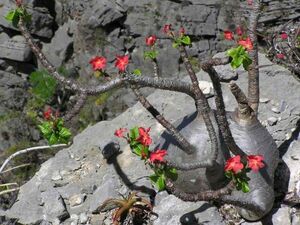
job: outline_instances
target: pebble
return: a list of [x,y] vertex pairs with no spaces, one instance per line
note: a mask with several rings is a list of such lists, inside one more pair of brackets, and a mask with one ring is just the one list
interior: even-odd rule
[[81,213],[79,217],[79,220],[81,224],[85,224],[88,220],[88,217],[86,213]]
[[271,110],[275,113],[279,114],[281,112],[279,108],[275,107],[272,107]]
[[79,195],[75,195],[71,197],[70,196],[69,203],[72,208],[73,207],[80,205],[84,202],[85,198],[85,194],[77,194]]
[[59,171],[55,171],[53,174],[51,179],[53,180],[51,181],[55,181],[62,180],[62,176],[60,175]]
[[259,102],[262,103],[268,103],[270,100],[271,99],[265,98],[260,98]]
[[276,124],[278,120],[276,117],[271,117],[267,119],[267,122],[269,126],[272,126]]

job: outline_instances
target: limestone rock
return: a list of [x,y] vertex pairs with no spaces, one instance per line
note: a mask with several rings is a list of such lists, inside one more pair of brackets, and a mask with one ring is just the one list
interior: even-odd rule
[[4,58],[18,61],[25,62],[31,60],[31,56],[32,56],[30,47],[26,44],[25,38],[22,36],[16,35],[18,36],[15,36],[11,39],[4,41],[6,42],[0,43],[0,58]]

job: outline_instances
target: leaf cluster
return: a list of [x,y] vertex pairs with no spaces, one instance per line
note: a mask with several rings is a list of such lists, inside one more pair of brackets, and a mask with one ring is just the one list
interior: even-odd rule
[[50,145],[52,145],[60,143],[68,143],[71,136],[72,135],[69,129],[65,127],[64,126],[63,119],[59,118],[54,119],[56,120],[50,121],[46,121],[39,125],[38,126],[44,138],[48,141]]
[[247,70],[248,70],[249,65],[253,62],[252,61],[249,56],[246,50],[243,46],[239,45],[238,47],[232,48],[227,51],[227,55],[231,57],[232,59],[231,63],[231,67],[235,69],[243,65],[244,69]]

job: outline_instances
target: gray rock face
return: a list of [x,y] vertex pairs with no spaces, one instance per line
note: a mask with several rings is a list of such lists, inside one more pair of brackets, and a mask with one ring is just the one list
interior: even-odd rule
[[4,58],[13,60],[18,61],[25,62],[30,61],[32,56],[30,47],[26,44],[25,38],[22,36],[16,35],[18,36],[15,36],[11,39],[9,39],[0,44],[0,58]]
[[[46,214],[50,215],[42,201],[42,194],[53,189],[61,196],[69,215],[76,214],[78,222],[80,213],[84,213],[88,215],[107,198],[118,196],[118,192],[123,194],[131,190],[143,190],[146,194],[153,188],[146,182],[139,183],[143,178],[152,172],[145,169],[144,164],[131,153],[128,145],[123,141],[118,140],[113,134],[115,130],[121,127],[129,127],[137,126],[151,127],[151,134],[154,138],[154,142],[151,148],[156,145],[158,136],[165,130],[138,104],[111,121],[104,121],[87,128],[73,139],[73,145],[66,149],[62,150],[42,165],[41,169],[29,182],[21,187],[18,200],[9,211],[1,212],[11,218],[18,218],[21,223],[38,223]],[[295,93],[299,93],[299,84],[294,82],[292,77],[288,71],[280,66],[273,65],[261,71],[262,96],[278,102],[284,97],[287,105],[284,113],[289,112],[290,119],[283,123],[279,122],[273,126],[267,126],[268,130],[277,141],[278,146],[282,143],[280,137],[285,138],[285,129],[295,128],[300,115]],[[212,224],[224,224],[215,207],[202,202],[196,203],[185,203],[171,195],[166,195],[164,191],[156,196],[157,203],[154,210],[160,216],[154,224],[194,224],[196,220]],[[147,99],[172,122],[194,111],[193,99],[183,94],[158,90]],[[108,143],[113,142],[119,142],[121,153],[116,157],[112,157],[108,162],[101,154],[102,149],[113,149]],[[272,113],[270,103],[260,104],[260,119],[269,118]],[[227,85],[223,85],[226,107],[230,110],[234,109],[233,98],[227,89]],[[79,206],[71,207],[70,202],[71,197],[77,195],[87,196]],[[247,77],[243,74],[239,74],[238,84],[245,90]],[[261,63],[270,63],[260,54]],[[208,76],[201,71],[198,75],[200,79]],[[92,220],[105,218],[101,216],[91,216]],[[60,224],[70,224],[71,219],[67,219]],[[279,213],[277,221],[287,215]],[[48,217],[48,220],[54,220],[57,216]],[[288,94],[285,84],[293,94]],[[296,169],[296,165],[285,162],[290,165]],[[60,174],[59,179],[52,179]],[[271,78],[268,74],[274,74]],[[62,213],[63,209],[57,211]],[[295,106],[290,109],[290,105]],[[296,176],[294,184],[298,178]],[[144,188],[140,189],[143,184]],[[282,82],[283,78],[286,82]]]
[[[30,32],[38,36],[45,38],[51,38],[53,34],[52,27],[54,22],[53,18],[49,13],[48,9],[43,7],[34,7],[34,11],[33,9],[29,7],[28,11],[32,16],[32,20],[29,26]],[[15,8],[14,2],[9,0],[4,0],[1,2],[3,5],[0,9],[0,14],[2,15],[6,15],[10,10]],[[0,19],[0,25],[13,30],[17,30],[18,29],[14,27],[3,17],[5,16],[1,16]]]

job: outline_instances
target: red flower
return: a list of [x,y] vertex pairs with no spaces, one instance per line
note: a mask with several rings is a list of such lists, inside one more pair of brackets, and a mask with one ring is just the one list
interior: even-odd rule
[[238,44],[244,47],[248,50],[252,50],[253,48],[253,44],[250,38],[248,37],[247,36],[246,40],[239,40]]
[[138,128],[139,132],[139,137],[135,140],[146,146],[149,146],[152,142],[152,140],[150,136],[149,135],[150,128],[144,129],[146,128],[140,127]]
[[52,114],[53,113],[51,108],[49,107],[43,114],[43,116],[45,120],[49,120],[51,118]]
[[242,36],[243,34],[243,30],[241,26],[238,26],[236,29],[236,33],[238,36]]
[[102,57],[97,56],[93,58],[88,62],[92,65],[94,71],[99,70],[101,70],[105,68],[107,60],[105,59],[107,58],[100,56]]
[[236,156],[231,158],[226,161],[225,167],[225,171],[231,171],[236,174],[237,173],[244,168],[244,166],[241,162],[240,160],[241,160],[240,154]]
[[114,134],[114,135],[120,138],[124,137],[124,134],[122,133],[127,132],[127,129],[125,128],[119,128],[121,129],[117,129]]
[[119,70],[120,72],[124,72],[127,66],[129,61],[129,56],[127,55],[123,55],[125,56],[116,56],[116,60],[115,65]]
[[180,27],[179,32],[180,37],[181,36],[185,34],[185,30],[184,27]]
[[254,172],[258,172],[259,169],[264,167],[266,165],[263,162],[264,157],[261,155],[249,155],[248,157],[247,155],[248,163],[248,167],[252,169]]
[[282,33],[281,34],[281,39],[284,40],[288,39],[288,34],[284,32]]
[[247,0],[247,3],[248,5],[252,5],[253,4],[253,0]]
[[152,35],[146,38],[146,45],[149,46],[153,46],[155,43],[157,39],[158,38],[154,35]]
[[23,1],[21,0],[15,0],[17,7],[21,7],[23,3]]
[[160,162],[164,162],[164,157],[167,153],[167,151],[165,150],[161,150],[159,149],[154,152],[152,152],[150,153],[150,157],[149,159],[151,163]]
[[170,32],[171,28],[171,24],[166,24],[165,26],[164,24],[163,32],[167,34]]
[[225,32],[224,30],[224,38],[227,40],[233,40],[234,38],[233,33],[230,31],[226,30]]
[[279,59],[284,59],[285,57],[285,55],[281,53],[279,53],[275,56]]

